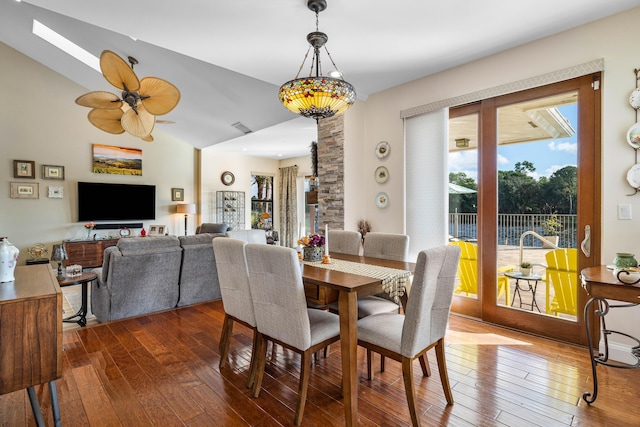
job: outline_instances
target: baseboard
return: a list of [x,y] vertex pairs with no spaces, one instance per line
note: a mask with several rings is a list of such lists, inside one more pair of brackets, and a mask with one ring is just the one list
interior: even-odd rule
[[144,223],[138,222],[134,223],[99,223],[95,224],[94,229],[102,230],[115,229],[127,228],[130,229],[142,228]]
[[[638,362],[631,353],[632,346],[619,343],[612,343],[609,339],[609,359],[615,361],[622,363],[633,365]],[[604,351],[604,344],[602,339],[599,346],[599,351],[603,353]]]

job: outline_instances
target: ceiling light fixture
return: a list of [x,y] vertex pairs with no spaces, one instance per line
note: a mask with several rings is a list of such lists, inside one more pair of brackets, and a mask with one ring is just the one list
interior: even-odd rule
[[465,148],[469,147],[470,138],[461,138],[459,139],[455,139],[455,144],[457,148]]
[[[280,87],[279,94],[280,102],[290,111],[308,118],[321,119],[343,114],[355,101],[356,93],[353,86],[341,78],[336,78],[322,75],[320,56],[320,48],[324,46],[328,56],[337,71],[337,67],[325,45],[328,39],[326,34],[318,31],[318,13],[326,9],[326,0],[307,0],[307,7],[316,14],[316,31],[308,34],[307,39],[310,45],[295,79],[287,82]],[[305,64],[310,48],[313,48],[313,55],[309,77],[303,78],[297,78]]]

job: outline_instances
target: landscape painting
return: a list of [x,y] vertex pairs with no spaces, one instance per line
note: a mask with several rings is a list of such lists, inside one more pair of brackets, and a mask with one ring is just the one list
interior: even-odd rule
[[97,144],[93,144],[93,173],[104,174],[110,174],[142,176],[142,150],[140,149],[117,147]]

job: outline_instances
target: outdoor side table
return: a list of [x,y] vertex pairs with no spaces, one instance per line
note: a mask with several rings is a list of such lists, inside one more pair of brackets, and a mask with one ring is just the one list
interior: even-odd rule
[[[536,297],[537,283],[543,279],[541,275],[532,274],[528,276],[524,276],[519,272],[505,272],[504,275],[515,280],[515,287],[513,297],[510,305],[513,306],[517,295],[519,300],[519,306],[521,309],[523,305],[529,305],[532,312],[535,307],[541,313],[536,301]],[[521,292],[531,292],[532,300],[531,298],[531,303],[523,302]],[[526,285],[523,283],[526,282]]]

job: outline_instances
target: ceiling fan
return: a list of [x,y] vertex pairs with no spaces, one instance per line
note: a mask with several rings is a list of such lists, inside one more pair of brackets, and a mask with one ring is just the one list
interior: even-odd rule
[[117,54],[105,49],[100,56],[100,67],[103,75],[108,82],[117,88],[122,90],[121,99],[118,95],[104,91],[93,91],[79,97],[74,101],[79,105],[92,108],[88,115],[88,119],[93,125],[106,132],[114,134],[120,134],[126,131],[132,135],[147,141],[153,141],[151,134],[156,122],[156,116],[167,114],[177,105],[180,99],[180,93],[177,87],[165,80],[154,77],[144,77],[140,81],[133,70],[133,66],[139,62],[129,55],[128,59],[130,66]]

